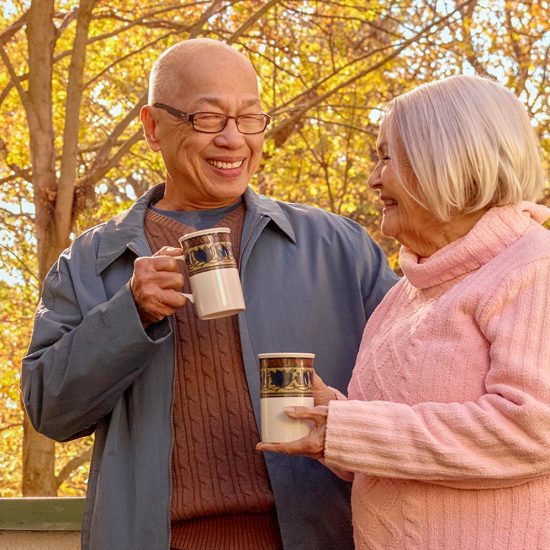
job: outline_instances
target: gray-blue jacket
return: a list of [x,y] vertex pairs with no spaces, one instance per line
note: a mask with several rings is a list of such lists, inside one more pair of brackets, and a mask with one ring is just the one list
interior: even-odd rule
[[[171,415],[175,344],[170,317],[144,331],[128,284],[136,257],[152,255],[142,228],[148,203],[162,196],[163,186],[157,186],[142,197],[127,211],[79,236],[70,248],[63,253],[46,278],[29,351],[23,362],[22,385],[24,404],[36,430],[55,440],[65,441],[96,432],[82,532],[82,550],[167,550],[170,536],[170,459],[172,440]],[[326,383],[345,392],[366,320],[396,279],[379,248],[356,223],[315,208],[271,200],[246,189],[245,198],[247,209],[242,235],[240,267],[247,311],[238,316],[244,365],[254,412],[259,421],[259,369],[256,354],[264,352],[300,351],[316,353],[315,367]],[[348,485],[315,460],[265,453],[285,550],[345,550],[353,548]]]

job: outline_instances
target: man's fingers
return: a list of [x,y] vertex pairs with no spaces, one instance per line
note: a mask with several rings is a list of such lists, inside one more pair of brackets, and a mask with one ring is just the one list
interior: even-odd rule
[[179,291],[183,290],[184,282],[184,277],[182,273],[176,272],[160,271],[162,272],[155,272],[147,276],[142,279],[142,284],[148,283],[156,286],[162,289],[169,289]]
[[181,257],[183,254],[182,249],[178,247],[164,246],[158,250],[154,255],[153,253],[153,257],[164,256]]
[[182,266],[181,261],[175,257],[167,255],[160,255],[162,256],[143,257],[135,260],[135,269],[139,269],[146,270],[180,272]]
[[167,314],[171,314],[177,309],[181,307],[186,303],[187,299],[183,294],[174,290],[168,289],[159,291],[157,298],[158,302],[164,306],[168,308]]
[[172,314],[186,303],[187,299],[181,293],[171,290],[159,290],[156,294],[142,301],[138,306],[140,312],[140,316],[145,320],[151,322],[159,321],[165,317]]
[[[181,290],[184,284],[184,277],[181,271],[177,270],[166,269],[169,264],[164,262],[176,262],[171,258],[166,257],[158,259],[163,261],[157,265],[147,264],[135,264],[134,274],[132,278],[132,288],[140,293],[144,291],[155,294],[158,288],[166,289]],[[159,269],[164,267],[165,269]]]

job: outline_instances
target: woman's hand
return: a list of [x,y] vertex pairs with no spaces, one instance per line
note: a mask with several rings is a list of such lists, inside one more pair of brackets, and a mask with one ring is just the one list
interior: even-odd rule
[[337,400],[336,395],[333,389],[326,385],[314,369],[314,374],[312,388],[313,386],[314,404],[316,406],[320,405],[325,406],[332,400]]
[[[285,412],[290,418],[302,420],[307,420],[313,422],[313,426],[309,434],[301,439],[285,443],[258,443],[256,447],[257,451],[269,451],[292,455],[302,455],[319,460],[324,458],[325,437],[328,413],[328,406],[316,406],[312,408],[298,406],[285,408]],[[327,388],[324,384],[319,378],[324,387]]]

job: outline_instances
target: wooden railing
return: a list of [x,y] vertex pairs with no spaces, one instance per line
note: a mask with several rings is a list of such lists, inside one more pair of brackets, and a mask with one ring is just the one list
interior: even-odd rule
[[71,498],[67,497],[53,498],[0,498],[0,550],[80,550],[80,527],[84,504],[84,498]]

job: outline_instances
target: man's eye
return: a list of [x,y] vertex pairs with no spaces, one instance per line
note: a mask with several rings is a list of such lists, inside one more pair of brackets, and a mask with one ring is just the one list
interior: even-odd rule
[[216,122],[225,118],[223,114],[217,115],[219,114],[200,114],[195,116],[195,120],[198,120],[202,122]]

